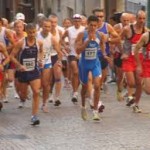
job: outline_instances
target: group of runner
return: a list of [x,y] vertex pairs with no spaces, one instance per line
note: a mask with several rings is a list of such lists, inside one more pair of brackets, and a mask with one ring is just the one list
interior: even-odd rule
[[[120,22],[113,25],[104,21],[105,17],[104,10],[100,9],[94,9],[92,13],[88,18],[79,14],[75,14],[72,18],[67,18],[63,20],[62,27],[58,25],[58,18],[56,14],[51,14],[47,17],[43,14],[37,14],[36,23],[25,23],[25,16],[21,13],[16,14],[14,22],[8,24],[5,18],[0,18],[0,100],[0,107],[3,108],[3,102],[8,102],[7,97],[7,90],[8,82],[13,82],[15,86],[15,97],[20,99],[19,108],[24,108],[30,89],[32,92],[32,112],[31,121],[33,125],[37,125],[41,123],[38,117],[39,104],[40,94],[42,98],[41,110],[46,113],[49,112],[48,107],[48,101],[53,102],[56,107],[61,106],[61,94],[62,84],[66,88],[72,88],[72,97],[71,101],[75,104],[78,103],[79,92],[79,85],[82,85],[81,90],[81,116],[83,120],[87,120],[88,116],[86,102],[88,98],[93,114],[93,120],[100,121],[100,112],[102,112],[105,107],[102,102],[100,96],[101,90],[106,89],[106,85],[108,73],[108,68],[114,68],[116,76],[116,80],[117,90],[116,95],[119,102],[125,99],[122,93],[125,82],[127,91],[127,106],[132,106],[135,113],[140,113],[139,102],[143,90],[148,94],[150,94],[150,68],[149,70],[150,62],[150,34],[148,30],[145,26],[146,14],[143,10],[139,10],[135,16],[129,13],[122,13],[120,20]],[[64,82],[62,82],[62,75],[64,78]]]

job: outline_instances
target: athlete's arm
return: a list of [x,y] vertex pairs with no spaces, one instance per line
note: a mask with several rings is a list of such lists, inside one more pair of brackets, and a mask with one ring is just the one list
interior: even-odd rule
[[76,52],[78,54],[82,53],[82,50],[83,52],[88,45],[90,41],[90,39],[89,39],[85,41],[83,41],[83,37],[84,33],[82,32],[80,32],[77,37],[75,42]]
[[64,47],[67,51],[68,46],[65,41],[65,38],[68,37],[68,30],[66,30],[62,36],[61,43],[63,47],[64,45]]
[[8,53],[4,44],[0,43],[0,52],[4,55],[5,59],[0,65],[0,71],[3,71],[4,70],[4,66],[8,63],[9,63],[10,59]]
[[18,42],[13,49],[10,55],[10,59],[14,64],[15,62],[15,64],[18,68],[20,71],[24,71],[27,69],[22,65],[20,63],[16,58],[16,57],[21,49],[22,49],[23,45],[23,40],[22,40]]
[[43,43],[42,41],[38,41],[39,46],[38,57],[38,64],[40,68],[43,68],[44,62],[43,63],[44,59],[44,56]]
[[99,33],[101,38],[100,43],[100,47],[102,52],[105,57],[106,53],[105,48],[106,50],[105,43],[105,35],[101,32]]
[[12,45],[7,46],[7,50],[10,51],[12,50],[15,44],[15,41],[13,37],[13,33],[11,32],[14,32],[8,29],[7,28],[5,32],[6,36],[11,44]]
[[108,36],[108,41],[110,44],[119,43],[121,40],[120,36],[118,34],[110,24],[107,24],[108,32],[110,36],[109,38]]
[[145,32],[137,43],[134,49],[134,56],[138,66],[142,64],[141,63],[139,57],[139,52],[142,47],[148,42],[149,34],[147,31],[146,34]]
[[52,45],[53,47],[56,51],[58,55],[59,60],[63,59],[62,58],[62,54],[63,55],[60,49],[60,43],[58,43],[52,36]]

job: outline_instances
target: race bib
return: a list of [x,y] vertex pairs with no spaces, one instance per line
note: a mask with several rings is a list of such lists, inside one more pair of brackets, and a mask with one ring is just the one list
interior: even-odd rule
[[85,59],[89,60],[96,59],[97,52],[97,48],[86,48],[85,53]]
[[50,52],[48,51],[46,51],[44,55],[44,59],[46,60],[50,59]]
[[27,59],[23,59],[23,64],[26,68],[26,71],[31,71],[35,69],[35,58],[25,58]]

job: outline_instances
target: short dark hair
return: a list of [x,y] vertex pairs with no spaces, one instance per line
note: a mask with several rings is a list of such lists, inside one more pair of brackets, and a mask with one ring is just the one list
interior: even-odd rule
[[91,21],[95,21],[98,22],[99,21],[98,17],[97,17],[93,15],[91,15],[90,17],[89,15],[87,22],[90,23]]
[[27,30],[36,29],[36,25],[33,23],[28,23],[25,28]]
[[92,13],[95,14],[95,12],[104,12],[104,9],[96,8],[92,10]]
[[3,20],[0,16],[0,21],[2,24],[3,26]]

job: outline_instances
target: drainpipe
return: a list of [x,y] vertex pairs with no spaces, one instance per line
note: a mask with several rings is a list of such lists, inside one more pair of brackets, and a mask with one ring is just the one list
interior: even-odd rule
[[150,0],[147,0],[147,27],[150,28]]

